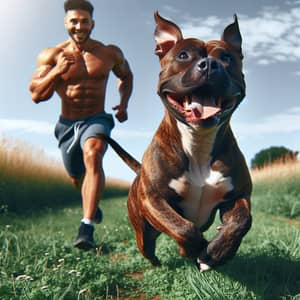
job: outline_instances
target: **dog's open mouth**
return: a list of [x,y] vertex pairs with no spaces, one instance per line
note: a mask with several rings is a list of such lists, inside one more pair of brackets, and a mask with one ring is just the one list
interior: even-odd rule
[[198,123],[201,121],[207,120],[214,117],[222,111],[222,105],[223,101],[221,97],[214,96],[208,95],[201,95],[193,94],[182,97],[178,97],[176,94],[167,93],[166,98],[171,106],[179,113],[181,114],[188,123]]

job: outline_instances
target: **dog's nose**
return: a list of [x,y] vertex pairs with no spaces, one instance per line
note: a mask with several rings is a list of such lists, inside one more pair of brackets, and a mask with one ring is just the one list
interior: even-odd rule
[[205,72],[211,73],[212,72],[218,70],[219,66],[217,61],[215,59],[211,58],[202,58],[198,63],[198,69],[199,71],[204,73]]

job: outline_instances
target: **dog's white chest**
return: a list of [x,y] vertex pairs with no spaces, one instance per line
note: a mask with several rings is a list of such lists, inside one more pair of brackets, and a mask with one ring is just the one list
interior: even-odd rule
[[213,209],[222,201],[225,194],[233,189],[233,186],[229,177],[225,177],[219,172],[209,170],[206,178],[199,177],[195,177],[195,174],[191,172],[185,172],[180,178],[171,180],[168,186],[184,199],[179,204],[185,217],[199,227],[203,226],[208,220]]
[[188,171],[184,172],[181,177],[172,179],[169,183],[169,187],[182,197],[182,200],[179,204],[183,211],[183,215],[197,226],[200,227],[204,225],[208,220],[212,211],[219,203],[223,201],[225,194],[233,189],[230,177],[224,177],[222,173],[210,169],[210,157],[211,145],[214,141],[214,137],[197,135],[196,138],[187,129],[181,125],[178,126],[182,136],[182,143],[184,146],[184,150],[189,159],[189,166]]

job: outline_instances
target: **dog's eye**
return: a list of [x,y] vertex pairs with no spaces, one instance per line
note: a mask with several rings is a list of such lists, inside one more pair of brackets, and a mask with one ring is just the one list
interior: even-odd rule
[[178,60],[188,60],[190,57],[187,51],[181,51],[177,57]]
[[222,53],[220,57],[221,60],[225,63],[230,64],[232,60],[232,57],[227,53]]

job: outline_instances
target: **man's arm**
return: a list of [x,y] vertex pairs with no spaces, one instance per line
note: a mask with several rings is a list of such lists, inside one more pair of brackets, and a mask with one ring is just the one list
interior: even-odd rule
[[133,86],[133,75],[130,69],[129,65],[127,61],[124,57],[121,51],[121,50],[116,47],[115,50],[117,54],[117,58],[116,63],[112,71],[119,79],[118,84],[118,88],[120,95],[120,104],[112,108],[119,111],[116,114],[116,118],[121,122],[122,122],[126,121],[128,117],[127,114],[127,110],[128,102],[132,92]]
[[[55,90],[56,85],[62,74],[66,73],[74,62],[74,56],[65,54],[61,49],[55,48],[50,49],[46,49],[39,55],[37,63],[37,68],[33,75],[31,80],[29,89],[30,89],[31,96],[34,102],[37,103],[48,100],[53,94]],[[57,56],[57,62],[55,60]]]

